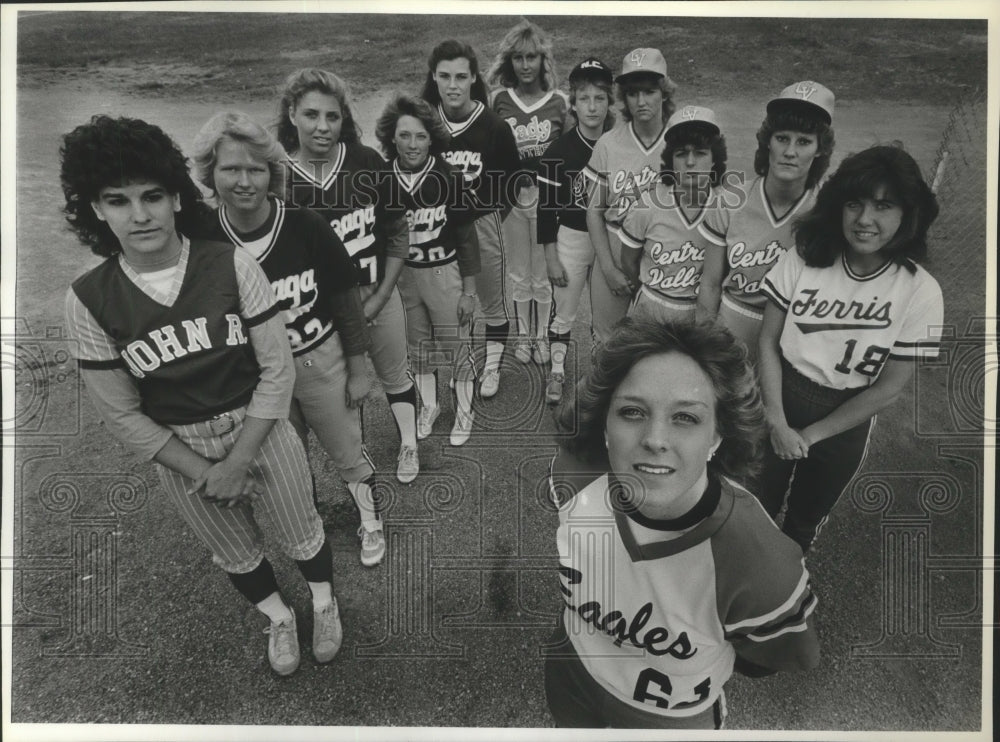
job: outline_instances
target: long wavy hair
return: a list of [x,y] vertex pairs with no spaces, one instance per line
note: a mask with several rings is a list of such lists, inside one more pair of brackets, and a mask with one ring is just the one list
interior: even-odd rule
[[665,144],[661,159],[661,182],[669,186],[675,183],[675,174],[673,170],[673,154],[677,149],[692,145],[698,148],[710,148],[713,162],[709,179],[713,187],[719,184],[726,168],[728,154],[725,137],[709,125],[697,122],[690,122],[672,128],[665,136]]
[[836,171],[821,187],[815,205],[795,226],[796,249],[809,266],[830,267],[849,247],[843,231],[843,210],[846,202],[872,197],[883,186],[904,211],[901,223],[895,234],[883,249],[891,260],[915,272],[913,264],[925,261],[928,253],[927,232],[939,213],[937,199],[924,179],[916,162],[898,143],[875,146],[845,158]]
[[489,104],[487,87],[480,74],[478,60],[472,47],[467,43],[449,39],[440,43],[433,48],[428,59],[428,69],[421,96],[425,100],[435,106],[441,103],[441,98],[434,75],[437,65],[442,61],[449,61],[460,58],[468,60],[471,74],[475,77],[471,87],[470,94],[471,98],[481,102],[485,105]]
[[518,51],[524,52],[533,49],[541,55],[542,63],[539,82],[542,90],[549,91],[558,87],[558,80],[556,72],[556,64],[553,56],[551,39],[540,27],[526,19],[522,19],[519,23],[509,30],[500,43],[499,51],[485,77],[487,85],[494,87],[498,85],[507,88],[516,88],[519,82],[511,60],[513,54]]
[[778,109],[767,115],[756,134],[758,146],[754,156],[754,168],[757,175],[766,176],[769,168],[770,139],[776,131],[793,131],[817,135],[817,153],[810,167],[806,182],[806,188],[810,188],[818,183],[828,168],[835,144],[834,129],[817,115],[813,116],[798,109]]
[[197,179],[217,196],[214,179],[214,174],[219,146],[225,138],[242,144],[253,157],[267,164],[270,178],[267,191],[280,198],[284,195],[286,175],[285,162],[288,156],[273,134],[244,112],[231,110],[217,113],[206,122],[194,139],[192,147],[192,158]]
[[63,212],[70,228],[81,242],[99,256],[110,257],[122,252],[121,244],[108,225],[97,217],[92,204],[98,200],[101,190],[107,187],[118,187],[131,183],[154,182],[173,195],[179,196],[181,208],[174,218],[177,231],[190,238],[204,236],[212,210],[204,203],[202,192],[191,179],[185,157],[175,142],[159,127],[139,119],[94,115],[88,124],[80,125],[64,136],[60,151],[60,180],[66,203]]
[[360,143],[361,133],[351,110],[349,88],[346,82],[334,73],[316,68],[304,68],[294,72],[287,77],[281,90],[277,109],[276,138],[289,154],[299,151],[298,132],[290,117],[290,111],[297,106],[303,96],[314,91],[333,96],[341,107],[342,120],[339,141],[346,144]]
[[764,410],[753,371],[747,360],[747,350],[724,328],[713,323],[661,323],[627,317],[617,324],[609,340],[600,347],[594,358],[590,372],[578,386],[576,395],[567,395],[556,416],[558,429],[571,435],[561,443],[564,450],[579,461],[607,470],[610,466],[605,441],[605,432],[612,395],[636,363],[644,358],[671,352],[681,353],[695,361],[711,380],[716,398],[715,425],[722,442],[708,465],[712,471],[746,482],[757,470],[763,453],[764,429]]
[[375,135],[386,157],[392,162],[398,155],[394,140],[397,123],[402,116],[410,116],[419,120],[430,135],[430,154],[438,154],[445,151],[450,141],[450,134],[433,107],[425,100],[409,95],[397,93],[387,104],[376,123]]

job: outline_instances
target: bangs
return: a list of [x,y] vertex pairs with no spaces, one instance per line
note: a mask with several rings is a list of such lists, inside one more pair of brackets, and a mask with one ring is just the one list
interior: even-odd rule
[[902,206],[906,205],[902,195],[902,190],[888,172],[878,168],[862,170],[851,174],[843,180],[840,189],[840,195],[843,202],[854,200],[870,199],[875,200],[879,190],[884,189],[884,198]]
[[665,138],[665,147],[671,151],[687,145],[692,145],[696,147],[710,147],[717,141],[720,135],[714,127],[701,122],[692,122],[679,125],[672,130]]
[[511,49],[511,54],[519,53],[524,54],[533,52],[543,56],[544,52],[541,48],[540,45],[532,32],[528,30],[514,43]]
[[628,94],[641,91],[646,92],[661,90],[660,84],[661,76],[655,73],[642,72],[635,73],[620,81],[619,85],[624,94]]
[[812,116],[800,110],[793,110],[789,108],[785,108],[768,115],[767,121],[772,131],[792,131],[809,134],[817,134],[823,130],[829,128],[825,121],[816,116]]

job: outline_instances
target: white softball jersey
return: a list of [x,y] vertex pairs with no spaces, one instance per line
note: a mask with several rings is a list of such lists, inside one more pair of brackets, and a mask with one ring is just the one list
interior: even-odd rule
[[837,389],[864,387],[874,383],[887,359],[910,360],[935,357],[939,351],[943,317],[942,293],[936,280],[921,266],[911,263],[905,266],[891,261],[873,274],[861,276],[852,271],[843,255],[830,267],[809,267],[796,250],[789,250],[765,277],[761,290],[786,313],[779,346],[786,360],[803,375],[821,385]]

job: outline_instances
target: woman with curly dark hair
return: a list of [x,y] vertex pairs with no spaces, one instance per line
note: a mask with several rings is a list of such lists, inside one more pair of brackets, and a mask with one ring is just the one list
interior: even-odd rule
[[[417,437],[427,439],[440,412],[437,396],[437,377],[432,358],[451,356],[449,372],[456,399],[455,420],[471,417],[474,380],[469,343],[475,305],[476,279],[480,265],[473,204],[463,205],[462,173],[441,158],[451,139],[447,129],[429,103],[419,98],[399,94],[387,104],[376,125],[376,136],[390,161],[398,193],[405,206],[409,229],[410,253],[398,284],[406,312],[407,342],[422,406],[418,418]],[[450,443],[460,445],[468,438],[462,428],[454,427]]]
[[876,413],[897,399],[912,378],[915,360],[937,356],[943,318],[942,294],[936,280],[917,263],[927,256],[927,230],[938,214],[938,205],[912,157],[897,146],[876,146],[846,158],[820,191],[815,206],[796,226],[796,249],[786,253],[764,279],[762,290],[768,298],[760,340],[760,375],[770,431],[771,448],[757,493],[771,516],[776,518],[788,498],[782,529],[807,551],[838,499],[862,465]]
[[653,189],[642,194],[636,206],[626,216],[619,233],[622,244],[622,269],[632,284],[640,286],[628,314],[667,322],[693,320],[704,255],[709,243],[698,231],[725,170],[727,158],[726,144],[712,109],[695,106],[686,106],[674,114],[667,123],[660,181]]
[[558,553],[564,611],[549,648],[544,674],[549,708],[559,726],[580,727],[721,728],[725,715],[723,686],[735,669],[748,675],[811,668],[818,662],[819,649],[811,614],[816,604],[798,546],[777,530],[753,496],[732,481],[754,471],[763,433],[763,409],[744,350],[725,329],[709,323],[665,323],[625,318],[598,352],[573,405],[563,405],[560,427],[572,432],[552,466],[552,496],[559,506]]
[[699,226],[699,231],[711,244],[706,251],[697,308],[699,319],[716,318],[747,346],[751,360],[755,360],[766,298],[761,290],[761,281],[782,254],[793,246],[792,230],[795,218],[806,213],[815,201],[817,185],[828,167],[834,146],[834,133],[831,127],[834,107],[834,94],[824,86],[812,81],[802,81],[789,86],[767,104],[766,117],[757,133],[758,148],[755,154],[755,171],[759,177],[751,182],[744,193],[726,192],[730,183]]
[[289,675],[300,664],[295,612],[282,600],[254,512],[266,510],[283,550],[296,561],[313,594],[323,594],[330,609],[316,615],[313,650],[318,661],[331,660],[341,643],[341,627],[333,594],[331,553],[314,502],[304,448],[287,419],[294,377],[290,347],[271,287],[253,257],[229,245],[202,239],[201,226],[208,211],[189,176],[183,153],[160,128],[140,120],[98,116],[66,135],[61,151],[61,178],[68,221],[83,243],[108,259],[75,281],[66,296],[67,322],[85,385],[109,431],[143,458],[155,460],[163,488],[190,528],[210,550],[235,587],[270,620],[268,658],[275,673]]

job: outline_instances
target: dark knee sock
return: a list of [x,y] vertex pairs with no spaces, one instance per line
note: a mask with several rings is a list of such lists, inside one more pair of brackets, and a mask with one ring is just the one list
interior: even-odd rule
[[328,541],[325,537],[323,543],[317,553],[311,558],[307,560],[295,560],[299,570],[307,582],[333,582],[332,552]]
[[230,580],[236,589],[251,603],[255,605],[262,601],[273,593],[278,591],[278,587],[272,566],[265,557],[254,570],[246,573],[227,573]]

